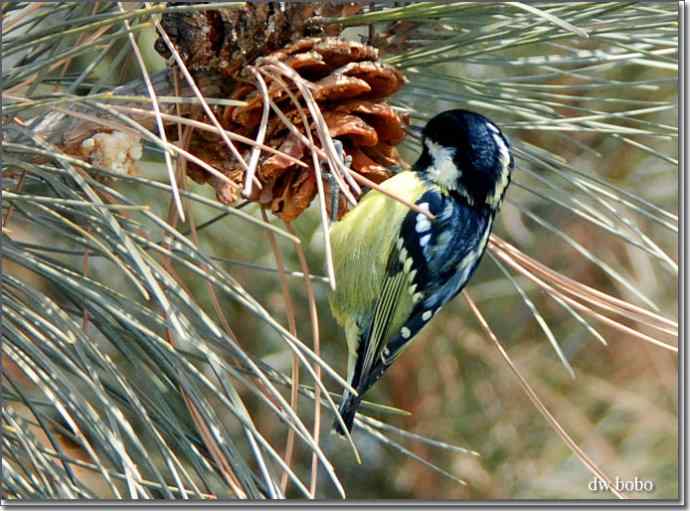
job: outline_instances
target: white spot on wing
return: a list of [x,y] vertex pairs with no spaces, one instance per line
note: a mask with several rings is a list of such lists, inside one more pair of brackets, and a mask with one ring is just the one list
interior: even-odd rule
[[429,320],[431,318],[432,314],[432,313],[429,309],[422,314],[422,319],[425,321]]
[[405,327],[403,327],[400,332],[403,338],[405,339],[409,339],[411,335],[411,332],[409,328]]
[[418,213],[416,217],[416,224],[415,229],[417,233],[421,233],[430,230],[431,225],[428,219],[424,214]]
[[405,273],[408,273],[412,267],[413,261],[412,257],[410,257],[405,260],[403,269]]
[[420,238],[420,245],[423,247],[425,247],[428,243],[431,237],[431,234],[428,234]]

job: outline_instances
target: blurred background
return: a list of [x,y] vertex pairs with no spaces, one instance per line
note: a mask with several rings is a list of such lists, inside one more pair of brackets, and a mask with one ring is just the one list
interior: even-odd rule
[[[558,25],[553,32],[563,37],[548,39],[537,28],[551,26],[528,11],[491,3],[458,13],[412,12],[405,21],[422,23],[418,44],[457,46],[425,56],[389,51],[382,56],[401,68],[410,82],[390,102],[412,112],[412,125],[421,126],[429,116],[446,109],[461,107],[479,111],[498,123],[519,151],[514,179],[493,233],[553,270],[603,292],[657,313],[673,322],[678,320],[677,230],[660,224],[658,217],[670,218],[678,213],[676,22],[675,6],[668,3],[610,3],[609,11],[587,3],[581,16],[563,5],[543,9],[590,33],[590,38],[574,36]],[[322,408],[321,445],[351,499],[612,499],[611,493],[588,490],[592,475],[535,407],[461,296],[442,311],[367,396],[371,401],[410,412],[404,416],[370,408],[366,414],[398,429],[475,452],[464,452],[379,428],[381,438],[357,427],[352,435],[364,461],[359,465],[345,442],[329,432],[332,414]],[[637,498],[672,499],[678,498],[678,355],[589,317],[597,336],[549,294],[522,275],[509,270],[510,280],[488,252],[467,289],[512,360],[562,427],[610,478],[653,480],[654,491],[627,494]],[[198,250],[213,259],[280,323],[287,326],[289,311],[276,269],[276,257],[266,231],[230,214],[198,231]],[[218,299],[239,344],[248,354],[289,376],[293,356],[274,328],[222,293]],[[328,310],[328,283],[318,277],[312,281],[318,313],[322,359],[345,375],[346,353],[344,337]],[[138,64],[129,54],[116,61],[128,40],[122,38],[88,74],[88,80],[112,86],[141,78]],[[325,275],[324,239],[315,202],[293,224],[313,274]],[[281,454],[286,434],[284,422],[251,390],[240,384],[237,390],[257,427]],[[4,235],[28,243],[69,247],[70,242],[30,216],[14,213]],[[112,187],[134,204],[150,206],[150,213],[162,219],[169,215],[170,193],[125,178]],[[312,329],[304,281],[300,276],[287,278],[299,337],[311,347]],[[15,262],[4,259],[2,269],[69,309],[75,305],[58,288]],[[175,272],[196,305],[215,319],[213,298],[203,277],[176,263]],[[132,298],[136,292],[107,259],[95,257],[88,262],[88,277]],[[146,144],[135,177],[167,184],[168,176],[159,150]],[[18,386],[37,399],[41,393],[15,364],[8,363],[4,394],[14,405]],[[524,42],[495,49],[510,37],[483,40],[487,26],[526,23]],[[154,27],[140,28],[136,37],[151,73],[165,69],[166,63],[153,49]],[[91,326],[89,336],[128,375],[128,354]],[[196,201],[185,204],[197,227],[217,217],[219,210]],[[287,271],[300,272],[298,253],[290,239],[276,238]],[[297,441],[293,464],[296,474],[309,474],[312,451]],[[78,77],[94,60],[88,52],[70,60],[64,77]],[[545,321],[572,367],[575,377],[564,367],[539,323]],[[84,256],[66,253],[50,255],[66,268],[82,271]],[[111,495],[94,470],[81,474],[97,497]],[[313,399],[302,395],[297,411],[307,428],[312,428]],[[317,495],[337,499],[337,491],[321,467]],[[354,19],[343,35],[355,40],[369,35],[369,25]],[[410,137],[401,146],[402,157],[411,164],[419,150]],[[212,187],[187,181],[189,191],[215,201]],[[246,456],[241,428],[228,426]],[[26,193],[45,194],[41,184],[27,182]],[[327,388],[338,395],[341,390],[331,377],[323,377]],[[260,219],[260,208],[252,203],[242,210]],[[177,397],[169,406],[183,416],[185,408]],[[375,26],[380,32],[394,22],[383,17]],[[646,328],[630,320],[626,325],[643,333]],[[142,222],[139,228],[155,233],[150,222]],[[302,383],[314,384],[302,368]],[[283,229],[283,222],[270,216],[270,222]],[[290,483],[287,496],[300,496]],[[395,7],[376,3],[379,12]],[[56,81],[55,92],[68,85]]]

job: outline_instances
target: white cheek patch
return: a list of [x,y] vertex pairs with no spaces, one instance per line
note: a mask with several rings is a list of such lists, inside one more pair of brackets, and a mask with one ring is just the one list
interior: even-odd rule
[[432,163],[431,167],[428,171],[431,179],[438,184],[445,188],[453,190],[457,188],[457,182],[462,172],[457,168],[454,162],[455,148],[447,148],[430,140],[426,140],[425,143],[432,159]]

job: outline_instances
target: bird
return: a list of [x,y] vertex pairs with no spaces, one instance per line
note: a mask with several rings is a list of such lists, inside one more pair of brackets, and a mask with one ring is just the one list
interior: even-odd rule
[[[357,205],[331,226],[329,231],[336,285],[329,297],[329,304],[334,317],[344,331],[348,348],[348,381],[357,394],[345,390],[339,408],[342,422],[350,433],[363,396],[410,344],[414,337],[463,289],[474,273],[486,248],[495,218],[510,182],[515,163],[509,141],[496,124],[481,114],[461,109],[453,109],[434,115],[421,130],[421,154],[409,170],[399,172],[381,184],[382,189],[415,204],[417,211],[377,190],[367,191]],[[333,424],[337,433],[345,435],[340,420]]]

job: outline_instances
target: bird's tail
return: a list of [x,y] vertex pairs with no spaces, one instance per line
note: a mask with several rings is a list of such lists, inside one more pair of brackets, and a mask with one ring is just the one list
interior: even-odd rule
[[[345,392],[339,408],[339,413],[345,426],[346,426],[348,432],[351,432],[355,416],[361,400],[357,397],[346,391]],[[340,421],[336,420],[334,424],[335,431],[342,436],[345,436],[345,432],[342,428]]]

